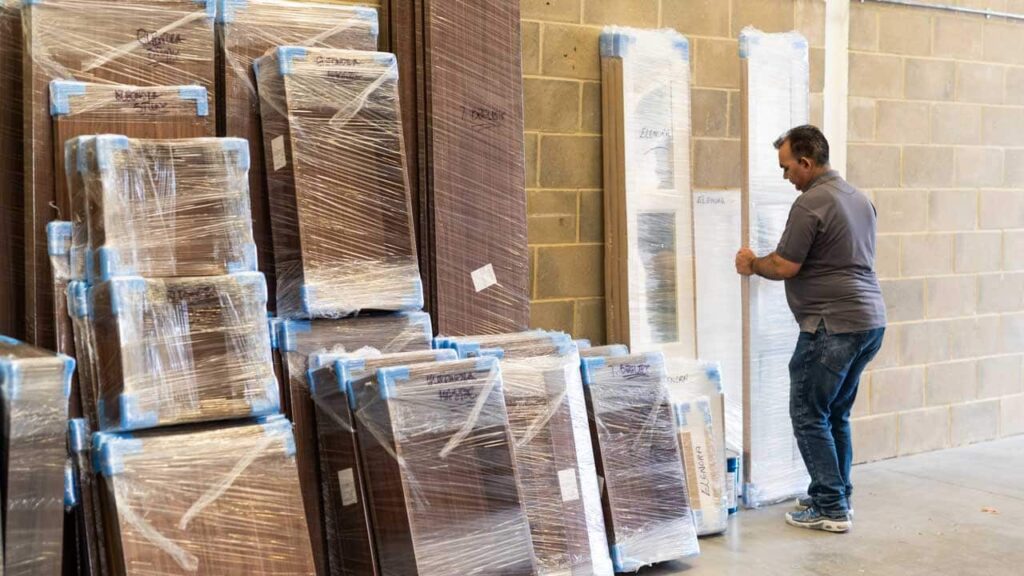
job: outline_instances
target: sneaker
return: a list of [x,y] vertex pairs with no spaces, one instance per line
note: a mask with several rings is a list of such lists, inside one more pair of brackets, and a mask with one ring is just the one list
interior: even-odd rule
[[819,530],[835,533],[843,533],[847,532],[851,529],[852,525],[849,515],[834,518],[822,515],[816,508],[812,507],[799,512],[790,512],[786,514],[786,521],[789,525],[806,529]]
[[[795,508],[798,512],[806,510],[813,506],[813,499],[809,496],[806,496],[798,498],[795,504]],[[854,516],[854,511],[851,507],[847,513],[850,519],[852,520]]]

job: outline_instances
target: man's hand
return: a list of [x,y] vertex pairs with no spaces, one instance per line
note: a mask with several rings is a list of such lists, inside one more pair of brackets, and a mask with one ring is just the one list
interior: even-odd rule
[[755,253],[750,248],[744,247],[737,252],[735,259],[735,264],[737,273],[744,276],[750,276],[754,274],[753,264],[756,257]]

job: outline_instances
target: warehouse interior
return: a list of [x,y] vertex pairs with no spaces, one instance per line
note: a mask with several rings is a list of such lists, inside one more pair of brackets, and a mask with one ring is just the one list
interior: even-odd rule
[[[814,575],[1014,574],[1024,556],[1024,291],[1024,0],[8,0],[0,12],[0,576],[301,575],[307,576]],[[787,526],[787,515],[814,487],[791,421],[792,357],[802,330],[791,311],[791,284],[738,274],[737,249],[775,252],[800,194],[781,174],[781,135],[808,123],[827,136],[831,167],[874,205],[873,266],[887,315],[883,343],[862,375],[851,414],[854,490],[844,535]]]

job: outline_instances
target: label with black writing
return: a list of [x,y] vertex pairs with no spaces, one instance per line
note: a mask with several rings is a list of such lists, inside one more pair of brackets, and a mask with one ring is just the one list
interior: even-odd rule
[[482,130],[496,128],[501,126],[506,122],[508,115],[505,111],[484,106],[461,106],[462,120],[469,123],[471,127],[477,130]]
[[158,91],[143,89],[114,89],[114,98],[116,102],[127,105],[128,107],[148,112],[154,112],[162,110],[166,108],[168,103],[162,99],[163,95]]
[[138,42],[146,51],[155,63],[165,63],[174,62],[181,53],[182,46],[186,41],[181,33],[153,31],[142,28],[136,30],[136,38]]

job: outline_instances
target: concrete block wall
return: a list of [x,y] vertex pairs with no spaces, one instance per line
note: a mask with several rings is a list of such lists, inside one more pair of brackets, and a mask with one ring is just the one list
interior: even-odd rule
[[738,32],[750,24],[768,32],[800,30],[811,42],[811,118],[821,124],[826,7],[823,0],[521,0],[527,165],[529,241],[531,249],[531,322],[535,327],[564,330],[601,344],[605,338],[603,217],[599,35],[604,25],[675,28],[691,41],[693,187],[707,189],[739,189],[741,179]]
[[[1024,200],[1024,23],[937,11],[852,2],[851,8],[849,71],[849,134],[848,179],[872,195],[879,213],[878,269],[891,321],[884,348],[863,382],[853,420],[857,461],[868,461],[963,445],[1024,432]],[[1024,13],[1024,1],[986,0],[961,5]]]

